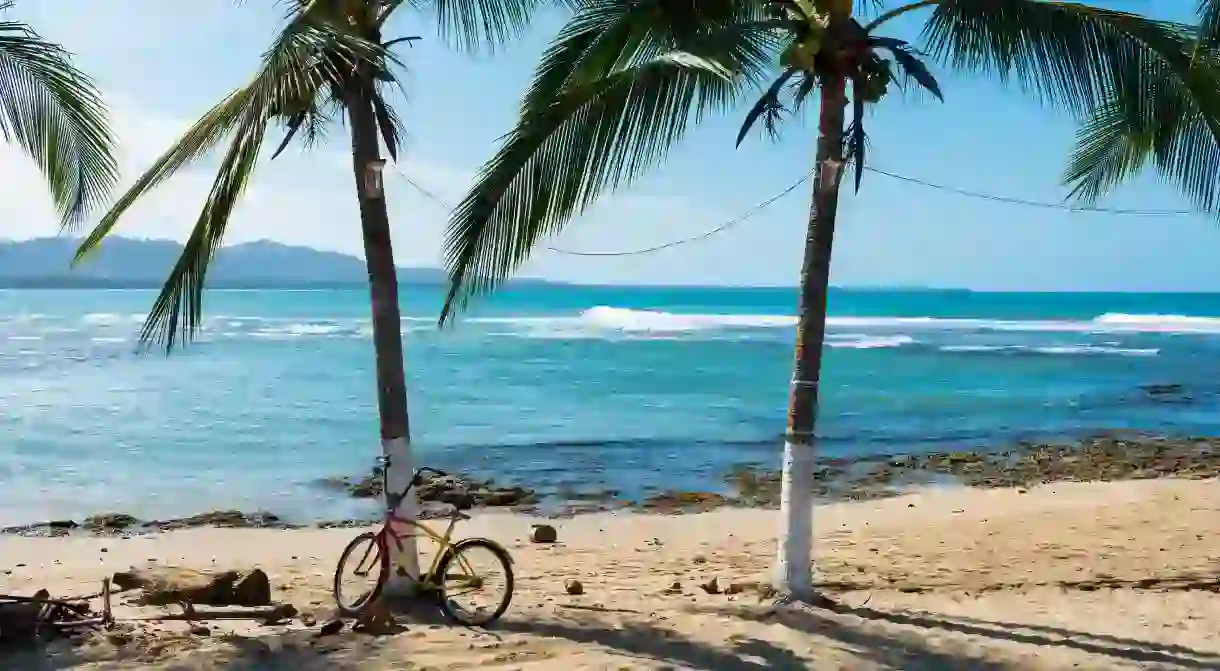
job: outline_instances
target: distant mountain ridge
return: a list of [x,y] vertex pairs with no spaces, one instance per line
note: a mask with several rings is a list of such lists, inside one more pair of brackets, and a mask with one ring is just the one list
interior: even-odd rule
[[[69,266],[80,239],[55,237],[16,241],[0,241],[0,288],[160,288],[183,248],[181,244],[167,240],[145,240],[117,237],[108,238],[97,252],[75,269]],[[363,259],[344,254],[262,240],[224,247],[218,252],[208,271],[209,286],[217,288],[273,288],[358,286],[367,284],[366,268]],[[398,274],[401,283],[420,284],[444,284],[447,275],[439,268],[400,268]]]

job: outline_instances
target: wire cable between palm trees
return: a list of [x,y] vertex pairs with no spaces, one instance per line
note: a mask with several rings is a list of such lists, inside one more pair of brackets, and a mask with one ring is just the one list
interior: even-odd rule
[[[651,253],[712,237],[713,236],[747,220],[767,207],[791,193],[813,175],[811,170],[781,192],[758,204],[736,217],[694,236],[674,240],[654,246],[638,249],[607,252],[588,252],[564,249],[548,246],[542,247],[548,251],[564,255],[590,257],[602,257],[631,256]],[[394,164],[394,170],[409,184],[426,197],[448,210],[452,210],[453,206],[421,186],[405,174],[398,166]]]
[[901,181],[933,189],[945,191],[968,197],[996,202],[1047,209],[1054,209],[1077,213],[1088,213],[1141,216],[1178,216],[1198,214],[1195,210],[1184,209],[1167,209],[1163,210],[1149,209],[1113,208],[1090,206],[1075,206],[1067,204],[1038,201],[1002,196],[945,185],[937,184],[916,178],[893,173],[866,165],[865,170]]
[[[1072,213],[1086,213],[1131,216],[1180,216],[1198,214],[1193,210],[1114,208],[1087,206],[1079,206],[1003,196],[935,183],[866,166],[864,170],[907,183],[977,199],[1036,208],[1060,210]],[[811,171],[802,176],[799,180],[775,195],[763,201],[741,214],[717,226],[696,235],[638,249],[603,252],[587,252],[544,246],[547,251],[570,256],[595,257],[611,257],[632,256],[656,252],[709,238],[744,222],[792,192],[812,176]],[[396,173],[424,196],[447,210],[452,210],[454,206],[412,180],[397,164],[392,164]]]

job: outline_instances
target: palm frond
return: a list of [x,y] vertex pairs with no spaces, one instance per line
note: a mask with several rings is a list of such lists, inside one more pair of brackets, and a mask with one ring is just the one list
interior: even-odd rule
[[333,97],[333,88],[363,62],[378,68],[391,57],[375,44],[344,31],[300,17],[293,17],[264,57],[262,67],[250,83],[234,92],[200,119],[120,197],[78,248],[74,263],[80,262],[98,247],[128,209],[144,194],[203,156],[227,138],[231,138],[210,191],[189,238],[147,318],[140,339],[145,343],[161,342],[169,352],[176,344],[189,340],[199,327],[207,268],[222,242],[229,220],[254,171],[269,124],[283,117],[291,129],[305,128],[309,139],[326,103]]
[[1205,48],[1220,46],[1220,0],[1197,0],[1196,12],[1198,17],[1198,39],[1201,45]]
[[938,82],[926,64],[921,58],[922,54],[911,45],[905,41],[893,38],[879,37],[869,37],[868,42],[873,49],[884,49],[892,55],[898,67],[900,77],[895,80],[905,88],[906,83],[913,82],[943,102],[944,98]]
[[857,193],[860,189],[865,168],[867,147],[868,141],[864,126],[864,119],[866,107],[864,98],[858,89],[864,84],[857,77],[853,82],[852,100],[853,114],[852,121],[845,133],[845,139],[846,153],[844,157],[845,161],[850,161],[854,170],[854,186]]
[[[1189,85],[1173,77],[1155,78],[1153,72],[1143,74],[1148,87],[1139,100],[1115,98],[1097,109],[1078,132],[1076,145],[1063,176],[1064,182],[1072,187],[1071,196],[1092,203],[1124,180],[1135,175],[1150,162],[1156,167],[1162,179],[1173,183],[1201,211],[1216,213],[1220,210],[1220,138],[1217,133],[1216,118],[1220,113],[1211,101],[1198,99]],[[1215,89],[1220,89],[1220,59],[1211,51],[1199,51],[1191,77],[1211,80]]]
[[732,107],[769,67],[774,37],[766,28],[761,5],[724,0],[644,0],[629,4],[614,0],[587,0],[544,55],[524,99],[518,120],[494,158],[484,166],[474,187],[451,216],[445,242],[445,260],[452,285],[440,318],[445,322],[472,297],[490,290],[523,262],[536,241],[555,232],[601,194],[627,183],[653,166],[684,136],[690,121]]
[[551,108],[521,122],[498,153],[482,170],[474,187],[452,214],[445,241],[445,262],[453,282],[441,316],[444,321],[476,294],[488,291],[524,261],[537,241],[558,231],[572,216],[586,208],[600,193],[615,189],[656,164],[686,132],[690,118],[705,109],[724,109],[738,96],[731,76],[714,62],[677,51],[616,74],[598,83],[568,90]]
[[381,134],[382,140],[391,159],[397,162],[399,146],[401,142],[403,122],[395,110],[387,103],[380,91],[373,91],[372,102],[376,120]]
[[793,112],[798,113],[802,111],[813,90],[817,87],[818,83],[817,77],[807,73],[801,73],[799,80],[792,88]]
[[201,321],[202,303],[208,266],[222,243],[230,218],[248,183],[257,161],[265,132],[266,121],[258,104],[244,107],[239,118],[237,129],[200,214],[179,258],[172,270],[151,309],[141,330],[141,341],[147,344],[162,342],[167,352],[180,342],[187,342],[196,333]]
[[736,145],[740,145],[756,122],[761,118],[767,135],[773,139],[777,138],[778,132],[778,123],[787,109],[783,104],[779,96],[786,84],[801,71],[795,68],[787,68],[759,98],[755,104],[747,113],[736,139]]
[[1220,144],[1220,58],[1196,45],[1196,28],[1073,3],[1026,0],[945,0],[935,6],[925,32],[934,50],[958,68],[992,73],[1004,80],[1013,78],[1048,101],[1056,102],[1086,121],[1064,176],[1077,197],[1093,199],[1144,164],[1133,157],[1140,147],[1149,152],[1165,178],[1175,182],[1198,207],[1212,212],[1220,207],[1220,182],[1215,177]]
[[[992,74],[1005,83],[1015,79],[1023,88],[1083,118],[1113,98],[1141,101],[1149,72],[1158,77],[1173,76],[1190,83],[1190,58],[1183,48],[1193,29],[1179,24],[1152,20],[1138,15],[1074,3],[1037,0],[943,0],[934,6],[923,33],[932,53],[959,70]],[[1216,91],[1205,94],[1220,99]]]
[[1063,176],[1064,182],[1072,186],[1071,196],[1087,202],[1094,202],[1115,186],[1141,171],[1154,151],[1154,138],[1146,132],[1138,135],[1131,132],[1126,113],[1121,104],[1115,102],[1098,110],[1077,132],[1077,142]]
[[[552,6],[571,10],[581,4],[581,0],[405,0],[417,10],[429,12],[435,16],[441,37],[461,50],[470,51],[491,50],[517,37],[525,30],[534,14],[541,9]],[[403,0],[391,0],[388,4],[387,15]]]
[[[63,228],[70,230],[81,224],[93,209],[103,204],[118,181],[115,140],[107,118],[107,111],[93,81],[72,63],[70,55],[59,46],[45,41],[25,24],[4,20],[0,25],[0,139],[15,143],[34,160],[46,179]],[[0,10],[8,8],[12,2],[0,2]]]
[[855,14],[859,16],[866,16],[878,13],[882,11],[886,4],[886,0],[855,0]]

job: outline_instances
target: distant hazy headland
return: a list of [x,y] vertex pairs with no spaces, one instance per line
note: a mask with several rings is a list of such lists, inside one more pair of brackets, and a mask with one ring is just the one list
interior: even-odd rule
[[[74,269],[69,266],[79,240],[71,238],[41,238],[24,241],[0,241],[0,288],[160,288],[181,251],[182,245],[168,240],[139,240],[112,236],[106,240],[98,252]],[[209,268],[209,286],[220,288],[301,288],[354,287],[368,284],[364,260],[348,255],[265,241],[226,246],[220,250]],[[415,284],[443,284],[446,280],[445,272],[437,268],[398,268],[400,282]]]

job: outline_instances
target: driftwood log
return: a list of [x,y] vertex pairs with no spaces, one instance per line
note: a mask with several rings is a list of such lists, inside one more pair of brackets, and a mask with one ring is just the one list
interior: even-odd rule
[[270,584],[267,575],[260,569],[245,571],[232,570],[209,572],[183,568],[155,566],[114,573],[112,580],[115,586],[121,589],[139,589],[143,592],[136,600],[137,604],[166,606],[173,604],[179,604],[187,614],[193,614],[195,605],[260,607],[272,605]]

